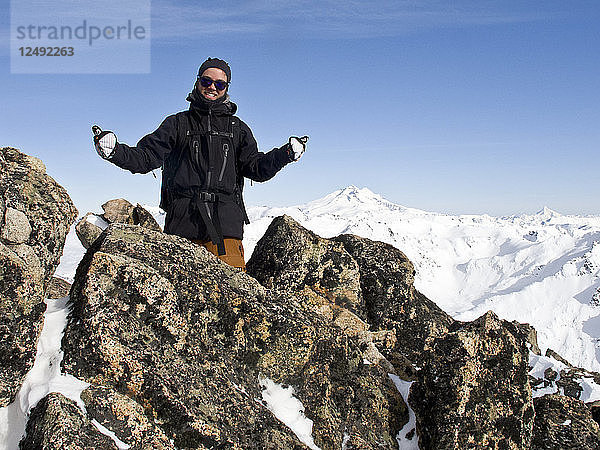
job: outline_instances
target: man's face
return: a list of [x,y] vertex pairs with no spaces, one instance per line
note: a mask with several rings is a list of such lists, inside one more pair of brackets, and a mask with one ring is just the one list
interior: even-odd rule
[[[209,87],[205,87],[200,84],[200,79],[197,82],[197,88],[203,97],[209,100],[213,101],[218,99],[224,96],[227,90],[228,89],[218,90],[215,86],[213,82]],[[214,81],[220,81],[227,82],[227,77],[226,73],[222,70],[217,68],[208,68],[202,73],[201,77],[209,78]]]

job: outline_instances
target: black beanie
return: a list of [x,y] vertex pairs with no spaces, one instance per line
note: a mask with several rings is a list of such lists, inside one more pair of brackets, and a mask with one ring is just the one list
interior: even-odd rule
[[209,58],[205,61],[204,61],[200,67],[198,72],[198,76],[201,76],[206,69],[211,68],[216,68],[220,69],[225,72],[227,77],[227,81],[230,82],[231,80],[231,70],[229,66],[226,61],[216,58]]

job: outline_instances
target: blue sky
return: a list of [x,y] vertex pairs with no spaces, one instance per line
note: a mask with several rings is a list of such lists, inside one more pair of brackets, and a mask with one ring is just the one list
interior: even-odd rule
[[100,159],[91,147],[90,126],[94,123],[115,131],[120,141],[133,145],[168,115],[187,108],[186,96],[192,87],[198,67],[207,56],[226,58],[232,68],[231,98],[239,105],[238,115],[251,126],[262,152],[283,144],[290,135],[311,135],[307,152],[300,162],[287,166],[270,182],[245,186],[247,205],[292,205],[319,198],[336,189],[352,184],[370,189],[399,204],[437,212],[503,215],[535,212],[545,206],[567,214],[600,214],[599,140],[600,98],[600,3],[593,1],[480,1],[257,1],[205,2],[154,0],[152,4],[151,73],[123,75],[11,74],[9,52],[10,5],[4,0],[0,24],[0,103],[0,146],[14,146],[45,161],[49,174],[65,186],[82,214],[111,198],[124,197],[135,203],[158,204],[160,173],[135,176]]

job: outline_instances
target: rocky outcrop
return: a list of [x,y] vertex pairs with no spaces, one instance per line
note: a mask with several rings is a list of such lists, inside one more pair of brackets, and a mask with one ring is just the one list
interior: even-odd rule
[[371,329],[382,330],[393,330],[396,338],[396,344],[391,351],[383,351],[394,362],[400,359],[398,354],[421,366],[424,350],[432,340],[445,334],[455,321],[432,301],[416,290],[414,286],[415,271],[413,265],[403,253],[391,245],[352,235],[341,235],[334,240],[343,243],[345,249],[359,265],[361,291],[365,302],[366,312]]
[[[24,444],[59,448],[52,440],[64,433],[79,447],[114,448],[114,442],[96,431],[104,427],[133,449],[178,448],[298,449],[317,446],[322,449],[398,448],[397,435],[418,437],[420,449],[465,448],[572,448],[595,448],[599,431],[586,404],[559,395],[532,399],[528,364],[530,352],[539,353],[534,329],[527,325],[501,320],[490,312],[470,323],[456,322],[414,288],[415,268],[402,252],[384,243],[348,235],[325,240],[284,216],[274,220],[248,262],[248,274],[226,265],[204,249],[187,240],[129,224],[112,223],[93,240],[78,270],[70,293],[71,311],[64,335],[62,370],[91,384],[81,395],[86,413],[69,400],[53,394],[46,397],[32,414]],[[301,401],[312,444],[275,417],[263,387],[275,383],[293,388],[294,397]],[[576,396],[573,375],[590,377],[569,366],[559,373],[545,372],[543,383],[553,383],[566,394]],[[390,375],[413,381],[409,400],[416,417],[416,430],[405,427],[410,414]],[[114,221],[133,211],[120,201],[107,214]]]
[[528,383],[528,349],[513,324],[498,319],[492,311],[472,322],[463,324],[456,323],[446,335],[435,340],[427,351],[425,363],[418,380],[411,389],[410,403],[416,413],[420,448],[528,448],[531,441],[534,413],[531,390]]
[[[72,310],[63,340],[63,370],[92,384],[102,399],[110,396],[100,386],[109,389],[110,395],[131,398],[178,448],[305,448],[294,433],[274,416],[262,401],[261,379],[269,379],[281,384],[294,387],[295,395],[304,405],[306,417],[313,421],[312,435],[316,444],[323,449],[341,448],[344,440],[350,449],[362,446],[396,448],[395,435],[408,419],[408,412],[384,365],[366,362],[362,341],[332,325],[320,315],[300,306],[298,298],[292,294],[266,289],[250,276],[221,262],[203,248],[184,239],[133,226],[112,224],[89,249],[79,267],[71,292]],[[115,420],[118,415],[104,399],[101,407],[88,408],[127,444],[134,433]]]
[[247,265],[247,271],[263,285],[269,289],[287,292],[304,292],[306,300],[317,309],[325,304],[320,299],[325,299],[327,305],[332,304],[349,310],[365,321],[367,317],[360,287],[358,263],[345,251],[343,244],[321,238],[314,233],[304,228],[288,216],[282,216],[274,219],[265,234],[257,244],[252,256]]
[[99,215],[89,212],[76,224],[76,233],[84,248],[88,249],[110,223],[121,223],[141,226],[156,231],[161,231],[160,227],[150,212],[138,204],[135,206],[125,199],[115,199],[109,201],[102,205],[105,214]]
[[[248,272],[264,285],[272,289],[292,291],[308,300],[306,304],[312,304],[316,310],[331,317],[344,328],[349,328],[339,317],[348,317],[348,310],[363,320],[365,330],[386,332],[386,336],[392,335],[380,349],[401,371],[407,370],[406,359],[419,364],[425,346],[430,340],[445,333],[454,320],[414,288],[414,267],[401,251],[387,244],[351,235],[343,235],[331,240],[321,238],[298,224],[289,216],[282,216],[273,220],[265,234],[257,244],[247,267]],[[355,319],[353,329],[359,329],[358,323]]]
[[82,412],[75,402],[58,393],[51,393],[40,401],[31,411],[25,437],[20,443],[20,450],[33,449],[56,450],[71,449],[113,449],[117,450],[117,446],[113,440],[100,432]]
[[[414,267],[402,252],[386,244],[350,235],[344,235],[331,239],[322,239],[285,216],[275,219],[257,246],[247,266],[250,273],[266,286],[284,292],[291,289],[299,299],[309,299],[303,305],[317,312],[345,331],[375,337],[375,331],[387,339],[370,339],[404,380],[416,380],[411,391],[411,404],[416,414],[420,448],[528,448],[532,441],[534,406],[528,378],[529,351],[540,354],[535,331],[530,325],[500,320],[491,312],[470,323],[456,322],[414,288]],[[360,331],[357,326],[349,327],[338,319],[347,307],[364,321],[365,327]],[[538,426],[548,426],[545,418],[540,417]],[[566,370],[563,375],[566,384],[568,379]]]
[[531,449],[535,450],[548,449],[574,449],[585,450],[600,449],[600,427],[593,419],[590,410],[583,402],[569,397],[553,394],[534,399],[535,417]]
[[59,262],[66,235],[77,214],[75,207],[64,189],[45,173],[45,167],[40,160],[26,155],[13,148],[1,148],[0,153],[0,407],[8,405],[12,401],[26,374],[33,365],[38,337],[40,332],[45,308],[44,299],[53,274]]

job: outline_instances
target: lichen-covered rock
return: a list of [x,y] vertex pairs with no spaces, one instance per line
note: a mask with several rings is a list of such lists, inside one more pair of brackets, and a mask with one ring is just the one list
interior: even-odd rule
[[363,302],[360,290],[358,265],[344,249],[343,245],[320,237],[300,225],[288,216],[281,216],[274,219],[263,236],[257,244],[247,266],[247,271],[264,286],[273,290],[293,292],[304,292],[305,300],[318,307],[323,305],[316,297],[325,299],[330,303],[340,306],[365,319]]
[[113,449],[117,450],[117,446],[113,440],[99,431],[84,415],[75,402],[58,393],[51,393],[38,402],[35,408],[31,411],[26,430],[26,434],[20,443],[20,449],[25,450],[35,449],[54,450],[62,450],[67,449],[71,450],[96,449]]
[[537,332],[534,327],[529,324],[525,323],[521,323],[516,321],[511,321],[516,328],[518,333],[522,339],[524,339],[530,351],[536,355],[541,355],[541,351],[538,345],[537,338]]
[[420,366],[423,361],[424,350],[433,338],[443,336],[455,321],[433,302],[414,288],[414,267],[408,258],[399,250],[388,244],[352,235],[341,235],[333,240],[343,244],[346,250],[358,264],[360,275],[360,284],[368,321],[372,329],[381,330],[393,330],[396,337],[396,344],[392,350],[381,350],[396,365],[395,361],[400,361],[402,356]]
[[4,241],[11,244],[22,244],[28,241],[32,230],[29,220],[24,213],[16,209],[9,207],[5,211],[0,238]]
[[42,274],[32,268],[11,249],[0,242],[0,407],[6,406],[12,401],[26,374],[32,366],[35,357],[37,341],[43,322],[43,314],[45,310]]
[[[408,410],[401,396],[388,376],[389,369],[382,364],[371,364],[358,349],[351,349],[348,336],[338,335],[336,339],[322,339],[317,341],[311,356],[298,380],[299,388],[298,396],[313,415],[313,434],[319,437],[317,444],[323,449],[342,449],[343,435],[349,436],[345,448],[380,448],[393,449],[397,448],[396,434],[408,422]],[[332,433],[333,429],[339,433]]]
[[528,348],[515,326],[509,322],[500,320],[491,311],[472,322],[454,324],[446,335],[435,340],[427,352],[425,363],[418,380],[412,387],[409,401],[417,416],[417,428],[420,449],[443,448],[474,448],[515,449],[530,448],[534,414],[531,390],[528,383]]
[[88,418],[95,420],[101,425],[113,432],[120,440],[129,446],[130,450],[143,450],[148,449],[163,450],[176,448],[160,428],[155,424],[153,419],[146,416],[143,407],[126,395],[120,394],[109,388],[92,385],[82,392],[81,397],[84,403]]
[[560,395],[547,395],[534,399],[535,417],[531,449],[535,450],[548,449],[576,449],[585,450],[600,449],[600,426],[593,420],[591,410],[581,401]]
[[45,293],[62,254],[65,238],[77,212],[65,190],[46,174],[44,164],[37,159],[26,155],[13,148],[0,148],[0,207],[2,218],[0,222],[0,407],[5,406],[12,401],[26,374],[33,365],[39,333],[42,325]]
[[104,212],[103,217],[108,223],[118,223],[133,224],[132,213],[133,215],[134,206],[130,202],[125,199],[112,199],[103,204],[102,208]]
[[0,224],[4,223],[5,209],[6,209],[5,206],[4,200],[2,196],[0,196]]
[[257,245],[247,265],[247,272],[268,288],[294,292],[302,301],[343,329],[352,333],[369,330],[374,331],[391,331],[394,335],[394,341],[390,347],[378,347],[388,359],[402,367],[405,373],[407,359],[419,365],[427,341],[444,334],[453,322],[452,318],[414,288],[414,267],[401,251],[387,244],[346,234],[333,239],[324,239],[304,228],[287,215],[275,218]]
[[151,213],[144,208],[140,204],[136,204],[132,213],[133,225],[139,225],[145,228],[155,231],[162,231],[160,227]]
[[301,307],[293,295],[267,290],[250,276],[221,262],[203,248],[181,238],[127,225],[112,224],[89,249],[78,269],[71,293],[72,311],[63,340],[63,370],[96,385],[105,386],[136,401],[177,447],[193,448],[208,447],[256,449],[303,448],[296,436],[261,403],[260,377],[295,387],[297,397],[304,403],[306,416],[312,420],[314,442],[323,449],[341,448],[345,433],[356,441],[362,440],[388,448],[396,448],[395,434],[408,419],[406,407],[382,365],[366,363],[359,339],[345,334],[313,312]]
[[100,219],[103,223],[105,221],[92,213],[88,213],[80,220],[79,220],[75,227],[76,234],[81,243],[85,249],[88,249],[98,237],[99,237],[103,230],[96,222]]
[[109,223],[119,223],[137,225],[156,231],[161,231],[160,227],[152,215],[144,208],[139,203],[135,206],[125,199],[113,199],[102,205],[104,211],[103,218]]
[[69,295],[71,284],[64,280],[56,277],[52,277],[50,284],[46,293],[46,298],[51,299],[58,299],[63,298]]

